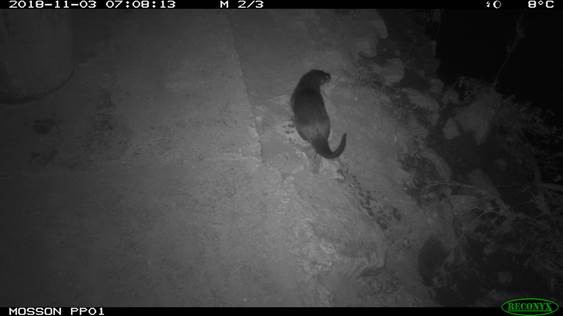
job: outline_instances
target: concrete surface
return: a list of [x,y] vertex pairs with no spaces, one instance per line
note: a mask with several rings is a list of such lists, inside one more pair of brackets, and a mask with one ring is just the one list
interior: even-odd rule
[[[65,88],[46,98],[26,105],[2,107],[1,132],[0,199],[2,203],[1,235],[0,305],[207,306],[417,305],[424,301],[406,287],[397,287],[398,279],[414,283],[415,268],[409,257],[398,257],[396,266],[408,266],[404,275],[384,273],[385,278],[373,281],[385,264],[388,245],[378,224],[366,215],[357,196],[360,182],[370,178],[383,179],[373,186],[396,195],[395,201],[410,205],[407,196],[399,192],[402,176],[389,136],[387,145],[362,150],[360,144],[370,144],[375,131],[393,134],[370,107],[377,98],[363,90],[354,95],[366,98],[348,111],[344,104],[354,97],[333,83],[328,106],[334,127],[331,145],[347,130],[351,139],[341,162],[323,162],[320,175],[311,174],[305,147],[291,130],[288,97],[298,78],[311,67],[323,67],[331,71],[343,66],[344,59],[323,32],[330,30],[322,14],[302,10],[237,13],[233,11],[189,11],[77,12],[74,16],[77,66],[74,77]],[[368,127],[362,132],[350,133],[356,123]],[[361,166],[369,162],[376,166],[368,170]]]

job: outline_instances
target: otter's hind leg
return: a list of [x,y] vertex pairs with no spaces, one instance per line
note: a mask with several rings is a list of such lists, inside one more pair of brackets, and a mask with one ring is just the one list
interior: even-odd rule
[[319,173],[320,169],[321,161],[321,157],[315,150],[311,145],[306,151],[306,155],[308,159],[309,168],[312,173],[317,174]]

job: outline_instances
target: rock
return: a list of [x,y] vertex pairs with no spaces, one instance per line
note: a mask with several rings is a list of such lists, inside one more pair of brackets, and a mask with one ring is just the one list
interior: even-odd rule
[[457,92],[454,89],[450,88],[449,89],[445,91],[443,96],[442,99],[442,103],[445,104],[451,104],[458,105],[460,102],[459,96]]
[[378,17],[371,21],[371,24],[374,25],[375,28],[380,39],[386,39],[388,36],[388,32],[384,21],[378,14]]
[[495,110],[494,111],[496,105],[499,100],[496,94],[485,94],[477,99],[475,102],[461,109],[455,117],[456,121],[464,132],[469,132],[473,134],[476,144],[479,145],[483,143],[486,139]]
[[374,56],[377,54],[376,50],[376,46],[370,38],[362,38],[357,40],[355,45],[356,51],[356,53],[361,55],[368,56]]
[[377,74],[382,77],[385,85],[390,86],[395,84],[399,82],[403,79],[405,72],[404,66],[402,62],[399,58],[392,58],[386,61],[385,66],[381,66],[376,64],[371,64],[371,69]]
[[443,82],[439,79],[435,78],[431,78],[430,81],[430,92],[435,95],[440,95],[442,94],[442,90],[444,86]]
[[437,112],[439,109],[439,104],[435,99],[430,96],[424,94],[417,90],[409,88],[404,88],[400,90],[406,94],[410,103],[418,107],[430,112]]
[[450,118],[451,119],[448,119],[443,129],[443,132],[444,138],[449,140],[457,137],[461,134],[454,119]]
[[449,166],[445,160],[439,155],[431,149],[427,148],[421,151],[421,156],[428,160],[432,162],[440,178],[447,181],[451,179],[452,172]]
[[482,191],[487,193],[495,197],[500,197],[500,194],[494,185],[492,181],[486,173],[480,169],[475,169],[466,175],[470,183]]

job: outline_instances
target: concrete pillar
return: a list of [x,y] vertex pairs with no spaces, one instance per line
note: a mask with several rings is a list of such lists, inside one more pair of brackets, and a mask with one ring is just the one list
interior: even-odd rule
[[0,12],[0,103],[15,103],[28,101],[46,95],[55,90],[67,81],[73,72],[71,15],[71,10],[16,10],[12,11],[4,10]]

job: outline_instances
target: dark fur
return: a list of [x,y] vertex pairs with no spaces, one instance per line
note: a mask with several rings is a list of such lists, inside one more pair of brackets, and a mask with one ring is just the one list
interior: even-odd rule
[[334,152],[329,148],[328,139],[330,132],[330,120],[328,116],[320,89],[321,85],[331,80],[330,74],[320,70],[312,70],[302,76],[291,97],[291,104],[294,115],[294,123],[299,134],[302,138],[310,143],[318,154],[323,157],[329,159],[333,159],[339,157],[345,149],[346,141],[346,133],[343,134],[340,144]]

